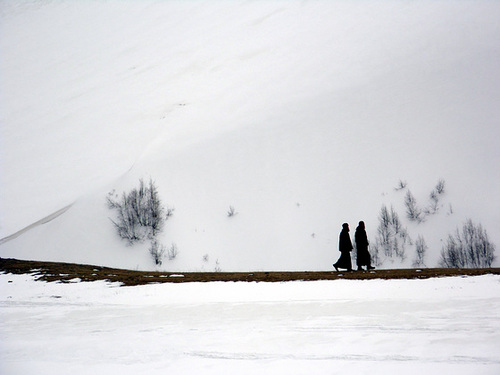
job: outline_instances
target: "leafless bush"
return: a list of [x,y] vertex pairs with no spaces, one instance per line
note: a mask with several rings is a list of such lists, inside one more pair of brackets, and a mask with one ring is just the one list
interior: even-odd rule
[[405,196],[404,202],[406,207],[406,213],[408,218],[413,221],[421,222],[424,220],[423,216],[422,211],[417,205],[416,199],[413,195],[410,190],[408,190],[406,195]]
[[407,182],[402,180],[399,180],[398,184],[395,189],[397,191],[405,189],[407,186]]
[[234,207],[233,206],[229,206],[229,208],[227,212],[227,216],[230,217],[232,217],[236,215],[237,213]]
[[220,266],[219,260],[217,258],[215,265],[214,272],[221,272],[222,270]]
[[117,219],[111,220],[115,226],[120,237],[127,240],[131,244],[137,241],[155,237],[162,229],[166,219],[164,208],[160,200],[157,188],[151,178],[147,186],[141,178],[140,181],[140,186],[131,190],[128,194],[123,193],[120,200],[112,193],[108,194],[107,201],[108,207],[117,212]]
[[172,217],[175,210],[175,208],[167,207],[166,209],[166,213],[165,217],[167,221],[170,217]]
[[173,260],[177,257],[178,253],[178,249],[176,244],[174,243],[173,243],[168,250],[167,255],[169,260]]
[[377,229],[377,236],[375,244],[372,248],[373,252],[374,261],[376,265],[380,265],[382,253],[381,255],[378,250],[383,250],[383,255],[388,258],[397,257],[405,260],[405,253],[406,245],[410,243],[411,245],[411,240],[405,227],[403,227],[398,215],[393,208],[389,211],[385,205],[383,205],[379,215],[379,225]]
[[414,261],[413,264],[414,267],[425,267],[424,258],[425,258],[425,254],[428,248],[424,239],[423,236],[419,235],[415,243],[416,247],[416,256]]
[[435,188],[436,193],[440,195],[444,194],[445,190],[445,181],[442,179],[440,179],[437,184]]
[[161,266],[163,261],[163,260],[166,250],[165,246],[158,243],[158,241],[154,240],[151,242],[151,246],[149,250],[149,251],[155,262],[155,264]]
[[434,214],[438,212],[441,195],[443,195],[445,191],[445,181],[442,179],[440,179],[434,188],[429,195],[430,204],[429,205],[423,212],[427,215]]
[[447,242],[444,246],[441,253],[441,260],[440,264],[445,267],[452,268],[489,268],[496,257],[494,256],[495,246],[490,242],[487,234],[480,224],[476,226],[469,218],[464,224],[461,233],[457,227],[455,235],[449,235]]

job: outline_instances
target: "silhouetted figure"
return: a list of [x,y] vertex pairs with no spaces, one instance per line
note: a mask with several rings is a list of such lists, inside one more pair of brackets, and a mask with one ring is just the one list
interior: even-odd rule
[[363,221],[360,221],[355,233],[355,240],[357,252],[357,258],[356,262],[358,267],[358,271],[363,270],[362,266],[366,266],[368,270],[375,269],[371,265],[371,257],[368,248],[369,243],[367,237],[365,229],[365,225]]
[[339,237],[339,250],[341,253],[341,255],[337,262],[333,265],[337,272],[340,269],[338,268],[347,269],[347,271],[352,271],[352,266],[350,253],[353,248],[351,240],[349,234],[349,227],[347,223],[342,224],[342,230]]

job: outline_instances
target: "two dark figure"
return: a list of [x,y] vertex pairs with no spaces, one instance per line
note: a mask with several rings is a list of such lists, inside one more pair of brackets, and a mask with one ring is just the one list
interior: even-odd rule
[[[355,240],[357,252],[357,257],[356,261],[359,271],[363,270],[362,266],[366,266],[368,271],[375,268],[371,266],[371,258],[368,249],[369,242],[368,241],[364,222],[360,221],[355,233]],[[347,269],[347,271],[353,271],[352,266],[350,253],[353,248],[349,233],[349,225],[345,222],[342,226],[342,230],[339,237],[339,250],[341,255],[337,262],[333,266],[338,272],[340,267],[342,269]]]

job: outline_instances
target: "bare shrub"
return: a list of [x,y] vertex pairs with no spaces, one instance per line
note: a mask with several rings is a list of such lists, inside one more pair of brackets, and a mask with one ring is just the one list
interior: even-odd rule
[[429,196],[430,203],[428,207],[424,210],[425,215],[436,214],[439,209],[439,197],[436,191],[432,190]]
[[177,257],[178,253],[178,249],[176,244],[174,243],[173,243],[168,250],[167,255],[169,260],[173,260]]
[[407,186],[407,182],[400,179],[397,186],[393,189],[397,191],[405,189]]
[[222,270],[220,266],[219,260],[217,258],[215,265],[214,272],[222,272]]
[[116,228],[119,235],[122,239],[126,239],[130,243],[143,240],[147,238],[153,239],[162,229],[166,219],[164,208],[159,197],[158,191],[154,183],[151,178],[147,186],[141,178],[139,188],[134,188],[127,194],[124,192],[119,200],[115,198],[112,193],[108,194],[107,201],[108,207],[116,211],[117,215],[116,220],[111,219]]
[[403,227],[399,216],[392,206],[390,212],[387,207],[383,204],[379,216],[379,224],[377,230],[377,236],[375,244],[372,248],[374,261],[376,265],[380,265],[382,261],[379,251],[382,250],[385,257],[389,258],[398,257],[404,260],[406,256],[405,255],[406,245],[411,244],[411,240],[405,227]]
[[489,268],[494,260],[495,245],[490,242],[487,234],[480,224],[476,226],[469,218],[464,224],[460,233],[458,227],[454,236],[449,235],[447,241],[442,250],[440,263],[443,267],[452,268]]
[[413,267],[425,267],[424,258],[425,258],[425,254],[428,248],[424,239],[423,236],[419,235],[415,243],[416,249],[416,256],[414,261],[413,262]]
[[168,207],[168,205],[166,209],[166,213],[165,217],[167,221],[170,217],[172,217],[175,210],[176,209],[172,207]]
[[155,264],[161,266],[165,255],[166,250],[165,246],[160,244],[158,241],[154,240],[151,242],[151,246],[149,250],[149,251],[155,262]]
[[437,194],[441,195],[444,194],[445,190],[445,181],[442,179],[440,179],[436,185],[435,190],[437,193]]
[[417,203],[415,198],[411,192],[412,191],[408,190],[405,196],[404,203],[406,207],[406,213],[408,218],[413,221],[421,222],[425,219],[424,218],[422,214],[422,210],[417,206]]
[[229,206],[229,208],[227,212],[227,216],[230,217],[232,217],[236,215],[237,213],[234,207],[233,206]]
[[443,195],[445,191],[445,181],[442,179],[440,179],[434,188],[429,195],[429,199],[430,203],[428,207],[424,210],[425,215],[435,214],[438,212],[441,195]]
[[392,246],[390,246],[390,240],[392,235],[391,230],[391,220],[389,212],[386,206],[383,205],[380,212],[379,217],[379,225],[377,229],[378,233],[378,237],[377,239],[384,250],[386,256],[392,256]]

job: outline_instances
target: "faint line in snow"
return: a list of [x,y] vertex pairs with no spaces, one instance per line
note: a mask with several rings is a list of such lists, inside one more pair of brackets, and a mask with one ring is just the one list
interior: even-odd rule
[[485,358],[469,356],[437,357],[430,357],[430,358],[414,356],[392,355],[383,355],[379,356],[373,355],[360,355],[356,354],[334,355],[283,354],[261,353],[247,353],[200,351],[184,353],[189,356],[220,360],[310,360],[315,361],[320,360],[327,361],[331,360],[338,361],[355,361],[378,362],[386,362],[390,361],[397,362],[456,363],[471,363],[494,364],[500,364],[500,359]]
[[66,212],[74,204],[72,203],[39,220],[16,232],[11,235],[5,237],[0,239],[0,245],[16,238],[28,231],[36,227],[47,223],[53,220]]

